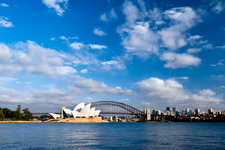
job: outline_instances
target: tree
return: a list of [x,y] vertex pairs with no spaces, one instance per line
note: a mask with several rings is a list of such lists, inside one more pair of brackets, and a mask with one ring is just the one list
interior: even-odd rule
[[31,112],[30,112],[28,108],[24,109],[23,110],[24,114],[23,119],[28,121],[29,120],[34,119],[34,118]]
[[7,118],[11,118],[11,110],[7,108],[3,108],[3,113],[6,119]]
[[3,120],[4,118],[4,116],[2,108],[0,106],[0,120]]
[[21,105],[18,105],[16,112],[16,120],[21,120],[22,116],[21,111]]

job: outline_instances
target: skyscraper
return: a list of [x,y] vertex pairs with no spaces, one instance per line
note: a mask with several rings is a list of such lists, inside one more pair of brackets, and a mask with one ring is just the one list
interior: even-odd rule
[[168,107],[167,106],[166,111],[170,111],[170,107]]
[[177,111],[177,107],[173,107],[173,112],[175,113]]

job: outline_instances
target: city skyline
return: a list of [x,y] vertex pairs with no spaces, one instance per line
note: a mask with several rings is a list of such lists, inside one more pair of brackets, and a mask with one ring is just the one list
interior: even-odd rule
[[0,4],[0,31],[2,35],[0,39],[0,107],[5,108],[15,109],[18,104],[35,112],[49,110],[54,112],[63,106],[70,107],[82,102],[86,103],[103,100],[111,100],[126,103],[139,109],[163,110],[167,107],[176,107],[182,110],[188,108],[198,108],[206,112],[209,108],[222,111],[225,107],[225,98],[223,94],[225,89],[224,58],[225,43],[224,39],[225,35],[225,2],[218,0],[203,0],[199,1],[191,0],[178,1],[170,0],[147,1],[141,0],[124,0],[120,1],[108,0],[95,1],[47,0],[30,1],[26,0],[19,1],[13,0],[9,1],[3,0]]

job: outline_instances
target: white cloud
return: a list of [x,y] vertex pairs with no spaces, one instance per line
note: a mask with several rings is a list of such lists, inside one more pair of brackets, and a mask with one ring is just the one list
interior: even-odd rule
[[61,39],[63,40],[67,40],[69,39],[64,36],[60,36]]
[[133,53],[134,55],[138,55],[139,57],[144,58],[148,57],[149,55],[157,53],[159,49],[158,46],[158,44],[159,36],[155,33],[149,28],[149,23],[147,22],[138,22],[130,26],[119,28],[118,32],[120,33],[122,40],[122,44],[127,51],[129,53]]
[[57,67],[57,70],[58,74],[66,75],[76,73],[77,72],[74,68],[67,66],[63,66],[61,67]]
[[85,73],[89,72],[88,71],[87,69],[82,69],[84,70],[79,71],[84,74]]
[[111,9],[110,14],[110,18],[117,18],[117,16],[114,9],[115,8]]
[[225,86],[220,86],[221,88],[225,88]]
[[213,49],[213,45],[211,44],[207,44],[203,46],[202,47],[202,48],[209,49]]
[[127,95],[133,95],[136,93],[131,90],[119,90],[115,88],[109,86],[102,82],[99,82],[92,79],[88,79],[81,77],[77,76],[76,78],[78,78],[72,83],[76,86],[74,87],[83,88],[84,88],[88,90],[91,93],[95,93],[110,94]]
[[72,39],[80,39],[77,37],[70,37],[70,36],[67,38]]
[[18,104],[22,103],[26,103],[30,101],[30,98],[27,97],[17,91],[12,89],[8,89],[4,87],[0,86],[0,100],[1,104],[8,103],[18,103],[16,104],[20,103]]
[[216,93],[212,91],[209,89],[199,90],[199,92],[195,94],[194,94],[190,92],[186,89],[184,89],[183,85],[173,79],[164,80],[157,78],[152,78],[151,76],[151,78],[135,83],[136,87],[136,91],[140,93],[143,98],[155,99],[156,100],[161,104],[163,103],[180,105],[180,106],[184,104],[189,105],[194,107],[198,107],[202,108],[203,106],[202,104],[209,106],[209,104],[213,104],[219,106],[220,103],[224,101],[221,96],[216,96]]
[[125,101],[129,101],[129,99],[127,98],[125,99],[120,99],[118,100]]
[[[126,21],[123,25],[119,27],[117,31],[119,32],[122,39],[122,44],[128,54],[136,55],[143,59],[149,58],[152,54],[159,55],[160,47],[164,47],[170,50],[176,50],[187,45],[188,41],[198,39],[202,37],[198,35],[193,36],[188,39],[186,38],[187,34],[185,32],[197,23],[202,21],[200,17],[192,8],[188,7],[179,7],[170,9],[163,12],[159,9],[155,7],[153,10],[146,11],[143,1],[139,0],[138,2],[140,6],[142,11],[141,11],[130,1],[125,1],[123,5],[123,11],[126,16]],[[166,20],[170,22],[169,26],[164,27],[162,28],[158,28],[158,25],[164,24]],[[149,20],[149,17],[151,21],[143,21],[145,20]]]
[[120,86],[116,86],[115,89],[121,90],[122,88]]
[[[67,6],[68,0],[42,0],[43,3],[49,8],[54,8],[57,13],[57,15],[62,16],[65,11],[66,8],[67,10]],[[59,3],[63,4],[63,8],[61,8],[59,4],[61,4]]]
[[[215,3],[214,7],[211,9],[216,13],[220,13],[222,10],[223,12],[223,10],[225,7],[225,2],[220,1],[216,3]],[[215,0],[214,2],[216,2]]]
[[85,92],[81,90],[81,89],[76,87],[73,85],[72,85],[68,87],[68,91],[72,93],[77,95],[78,94],[84,94]]
[[33,82],[24,82],[27,84],[31,84]]
[[100,67],[104,70],[108,70],[107,71],[114,69],[117,69],[122,70],[126,69],[126,67],[123,61],[119,59],[120,60],[113,60],[101,62],[102,67]]
[[9,47],[3,43],[0,43],[0,55],[1,53],[0,57],[0,61],[2,61],[9,60],[11,57],[12,56],[11,51]]
[[56,86],[55,84],[50,84],[48,85],[42,85],[49,88],[52,88]]
[[76,42],[73,42],[70,46],[71,48],[79,50],[80,49],[84,46],[86,46],[82,43]]
[[108,47],[104,45],[103,45],[89,44],[90,48],[93,49],[106,49]]
[[9,7],[9,5],[4,3],[1,3],[0,6],[5,7]]
[[140,13],[137,7],[134,5],[133,4],[131,1],[125,1],[123,5],[123,11],[126,16],[127,25],[128,24],[133,24],[139,17],[140,19]]
[[16,78],[4,77],[0,77],[0,84],[9,82],[17,80]]
[[106,13],[105,13],[101,15],[100,18],[102,21],[107,21],[108,20],[106,16]]
[[51,38],[52,41],[56,40],[54,39],[56,38]]
[[225,46],[217,46],[217,48],[225,49]]
[[12,22],[7,21],[7,18],[1,17],[0,18],[0,27],[13,27],[13,26]]
[[103,31],[97,28],[95,28],[93,32],[94,32],[94,34],[101,36],[103,36],[107,34]]
[[199,48],[190,48],[186,51],[189,53],[197,53],[201,51],[201,49]]
[[177,79],[182,79],[186,80],[190,78],[188,77],[177,77]]
[[4,75],[9,75],[14,72],[16,72],[17,69],[16,68],[14,65],[0,65],[0,73]]
[[193,66],[197,66],[201,63],[201,59],[198,58],[186,53],[180,54],[170,52],[167,52],[163,53],[160,57],[161,60],[167,61],[167,62],[164,66],[167,68],[172,68],[174,69],[179,68],[183,68]]

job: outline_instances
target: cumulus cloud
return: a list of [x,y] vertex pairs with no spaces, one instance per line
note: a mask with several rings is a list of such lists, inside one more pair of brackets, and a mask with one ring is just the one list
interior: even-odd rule
[[[24,94],[19,92],[13,89],[10,89],[0,86],[0,103],[5,107],[14,107],[19,104],[24,108],[30,108],[31,111],[36,110],[44,112],[48,111],[52,111],[54,112],[60,110],[59,106],[69,106],[73,105],[75,106],[79,101],[78,99],[71,95],[72,91],[71,92],[71,93],[65,90],[52,88],[51,89],[46,91],[42,90],[31,89],[25,92],[27,93]],[[48,108],[45,108],[47,104]]]
[[214,12],[219,14],[221,12],[221,10],[222,12],[225,7],[225,2],[214,0],[209,4],[213,6],[212,11],[214,11]]
[[116,19],[117,18],[117,14],[116,14],[114,9],[115,8],[111,9],[110,14],[110,18],[115,18]]
[[6,83],[14,81],[18,80],[16,78],[4,77],[0,77],[0,84]]
[[[122,25],[118,27],[117,31],[120,35],[122,40],[122,45],[126,50],[126,55],[136,55],[143,59],[147,59],[154,55],[164,58],[160,55],[160,50],[163,50],[164,52],[174,50],[179,50],[180,48],[185,46],[189,43],[192,45],[196,43],[196,40],[198,40],[203,36],[197,35],[187,38],[187,35],[191,35],[186,33],[190,28],[194,27],[197,23],[202,22],[201,17],[201,13],[192,9],[191,7],[176,7],[167,10],[163,12],[159,8],[155,7],[151,10],[147,11],[145,5],[142,0],[138,0],[138,5],[141,7],[138,7],[130,1],[125,1],[123,5],[123,12],[126,17],[126,22]],[[187,63],[187,59],[182,62],[182,67],[198,66],[200,59],[196,57],[186,54],[181,55],[189,59],[193,57],[197,63]],[[177,67],[172,68],[180,68],[181,66]],[[169,67],[166,64],[165,67]],[[182,60],[178,61],[181,62]]]
[[13,26],[12,22],[7,21],[7,18],[5,17],[0,17],[0,27],[13,27]]
[[82,43],[76,42],[74,42],[69,46],[72,48],[76,50],[80,50],[83,46],[86,46]]
[[107,71],[109,70],[116,69],[122,70],[126,69],[126,67],[123,61],[121,60],[109,60],[111,61],[107,61],[101,62],[102,67],[100,67],[104,70],[108,70]]
[[94,93],[109,94],[127,95],[133,95],[136,93],[131,90],[127,90],[117,89],[113,87],[111,87],[102,82],[99,82],[92,79],[88,79],[78,76],[77,76],[75,81],[73,81],[74,86],[80,88],[87,89],[90,93]]
[[201,58],[200,60],[199,58],[186,53],[183,53],[181,54],[169,52],[164,52],[166,53],[163,53],[160,57],[161,60],[166,61],[168,62],[163,66],[167,68],[171,68],[175,69],[178,68],[183,68],[193,66],[199,66],[201,62]]
[[54,41],[55,39],[56,38],[51,38],[51,41]]
[[58,74],[68,75],[69,74],[76,73],[77,72],[76,69],[73,68],[68,66],[60,66],[62,67],[57,67],[57,70]]
[[173,79],[164,80],[157,78],[155,78],[151,77],[151,78],[135,83],[136,87],[136,91],[140,93],[143,98],[154,99],[158,101],[160,101],[160,103],[164,102],[168,104],[174,104],[182,106],[180,105],[184,104],[187,105],[189,104],[190,106],[197,107],[197,106],[201,108],[203,107],[203,104],[208,106],[211,104],[218,105],[222,102],[224,101],[221,96],[216,96],[216,93],[209,89],[205,89],[201,90],[200,89],[198,93],[192,93],[186,89],[184,89],[183,85]]
[[122,44],[127,51],[127,52],[132,53],[139,56],[140,57],[148,57],[149,54],[154,54],[158,52],[159,48],[158,49],[158,44],[159,36],[155,33],[149,28],[149,23],[147,22],[138,22],[134,24],[135,25],[119,28],[118,32],[120,33],[122,40]]
[[186,51],[189,53],[197,53],[201,51],[201,49],[199,48],[190,48]]
[[1,3],[0,6],[5,7],[9,7],[9,5],[4,3]]
[[90,48],[93,49],[106,49],[108,47],[104,45],[103,45],[89,44]]
[[82,69],[84,70],[79,71],[84,74],[85,73],[89,72],[88,71],[87,69]]
[[0,43],[0,55],[1,53],[0,57],[0,61],[9,60],[11,57],[12,56],[10,48],[6,45],[4,43]]
[[93,32],[94,32],[94,34],[101,36],[103,36],[107,34],[103,31],[97,28],[95,28]]
[[102,21],[107,21],[108,20],[106,16],[106,13],[105,13],[101,15],[100,18]]
[[91,64],[98,63],[98,59],[97,61],[92,55],[88,55],[84,56],[82,55],[76,54],[76,56],[68,54],[63,52],[59,52],[53,49],[43,47],[32,41],[27,40],[29,41],[25,42],[19,42],[13,45],[10,45],[10,47],[4,43],[0,43],[0,54],[1,52],[0,59],[0,72],[2,75],[6,74],[10,74],[14,72],[20,71],[38,74],[44,74],[51,78],[57,78],[57,75],[62,74],[66,75],[77,72],[74,68],[68,66],[64,66],[64,61],[69,61],[70,65],[72,65],[72,63],[77,64]]
[[[54,8],[57,14],[57,15],[62,16],[65,11],[66,8],[67,10],[67,6],[68,0],[42,0],[42,4],[43,3],[49,8]],[[60,7],[60,4],[64,5],[62,6],[64,7]]]

